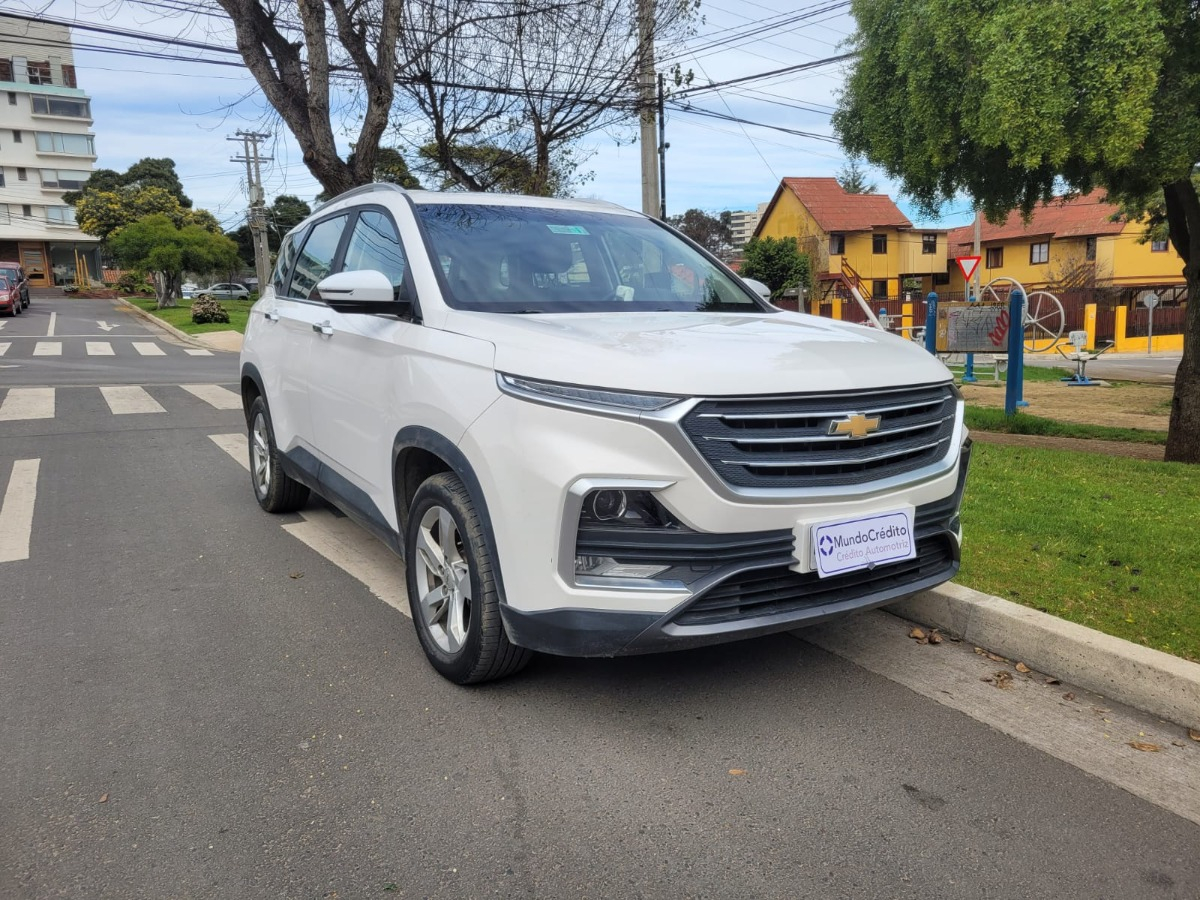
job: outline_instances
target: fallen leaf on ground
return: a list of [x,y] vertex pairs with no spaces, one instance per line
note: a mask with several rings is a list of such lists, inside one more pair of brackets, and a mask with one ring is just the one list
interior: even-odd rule
[[729,774],[733,776],[742,776],[747,774],[747,771],[743,769],[730,769]]
[[298,573],[289,573],[289,577],[293,579],[298,579],[303,577],[303,573],[296,572]]
[[909,633],[909,637],[917,640],[926,639],[926,634],[920,627],[913,627]]
[[1200,742],[1200,730],[1189,728],[1188,731],[1188,736],[1191,740]]
[[974,647],[974,652],[979,655],[986,655],[986,651],[982,648],[978,646]]
[[98,803],[107,803],[109,796],[107,792],[100,796]]
[[987,652],[986,657],[990,660],[996,662],[1001,662],[1006,663],[1010,661],[1006,658],[993,653]]
[[1063,699],[1070,701],[1075,700],[1075,694],[1072,692],[1068,692],[1063,695]]
[[1015,667],[1018,672],[1025,674],[1031,672],[1031,668],[1022,662],[1017,662]]
[[1056,678],[1047,676],[1044,683],[1048,685],[1055,685],[1062,684],[1060,680]]
[[997,687],[1006,689],[1012,686],[1013,678],[1012,674],[1004,670],[996,672],[994,676],[996,685]]
[[1145,752],[1158,752],[1163,749],[1160,745],[1139,741],[1132,741],[1127,744],[1137,750]]
[[930,644],[939,644],[943,641],[943,637],[938,632],[935,628],[929,635],[928,639]]

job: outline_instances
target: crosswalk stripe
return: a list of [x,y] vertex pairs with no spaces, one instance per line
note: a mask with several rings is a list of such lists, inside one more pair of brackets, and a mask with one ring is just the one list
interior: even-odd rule
[[165,409],[147,392],[139,386],[112,386],[99,388],[111,411],[115,415],[153,413],[164,413]]
[[89,342],[86,342],[86,351],[89,356],[114,356],[114,351],[110,342]]
[[0,405],[0,421],[12,421],[53,418],[55,414],[55,388],[11,388]]
[[236,461],[248,472],[249,470],[247,436],[243,433],[235,434],[209,434],[210,439]]
[[151,342],[138,342],[136,341],[131,344],[137,352],[143,356],[165,356],[166,354],[157,343]]
[[11,345],[11,342],[4,342],[0,344],[0,356],[3,356],[7,351]]
[[62,343],[59,341],[38,341],[34,346],[33,356],[62,356]]
[[196,385],[182,385],[183,389],[200,399],[218,409],[239,409],[242,405],[240,397],[234,392],[215,384],[200,384]]
[[14,460],[7,488],[0,509],[0,563],[28,559],[40,459]]
[[191,356],[211,356],[214,354],[210,350],[198,348],[185,348],[185,353]]

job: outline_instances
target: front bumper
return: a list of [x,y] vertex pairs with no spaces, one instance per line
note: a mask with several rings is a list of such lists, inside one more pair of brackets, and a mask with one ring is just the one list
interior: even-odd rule
[[511,641],[537,651],[566,656],[617,656],[686,648],[746,638],[809,625],[894,602],[941,584],[954,576],[960,565],[959,511],[970,457],[970,441],[962,447],[955,492],[944,499],[920,506],[915,511],[916,558],[868,570],[862,570],[822,579],[815,572],[794,572],[791,544],[770,533],[746,536],[748,545],[775,547],[775,552],[750,554],[744,563],[731,565],[694,594],[666,613],[578,609],[520,610],[506,604],[500,609]]

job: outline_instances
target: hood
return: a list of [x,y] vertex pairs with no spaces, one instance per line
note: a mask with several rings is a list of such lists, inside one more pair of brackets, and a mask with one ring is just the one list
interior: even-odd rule
[[686,396],[711,396],[844,390],[950,380],[950,374],[936,358],[911,341],[873,329],[791,312],[743,314],[681,312],[504,315],[454,310],[445,323],[447,329],[491,342],[495,347],[495,369],[500,372],[561,383]]

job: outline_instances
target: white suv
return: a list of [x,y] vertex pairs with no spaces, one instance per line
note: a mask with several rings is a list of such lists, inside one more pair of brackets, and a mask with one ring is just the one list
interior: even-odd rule
[[687,647],[784,630],[896,600],[952,578],[960,557],[959,507],[970,453],[960,397],[942,363],[909,341],[875,330],[780,310],[766,303],[720,263],[673,230],[645,216],[605,203],[467,193],[406,192],[388,184],[350,190],[323,207],[286,236],[271,283],[251,312],[241,360],[241,387],[249,431],[253,488],[264,510],[283,513],[303,506],[311,489],[345,512],[406,559],[409,600],[421,644],[436,670],[459,684],[484,681],[518,671],[533,651],[582,656],[610,656]]

